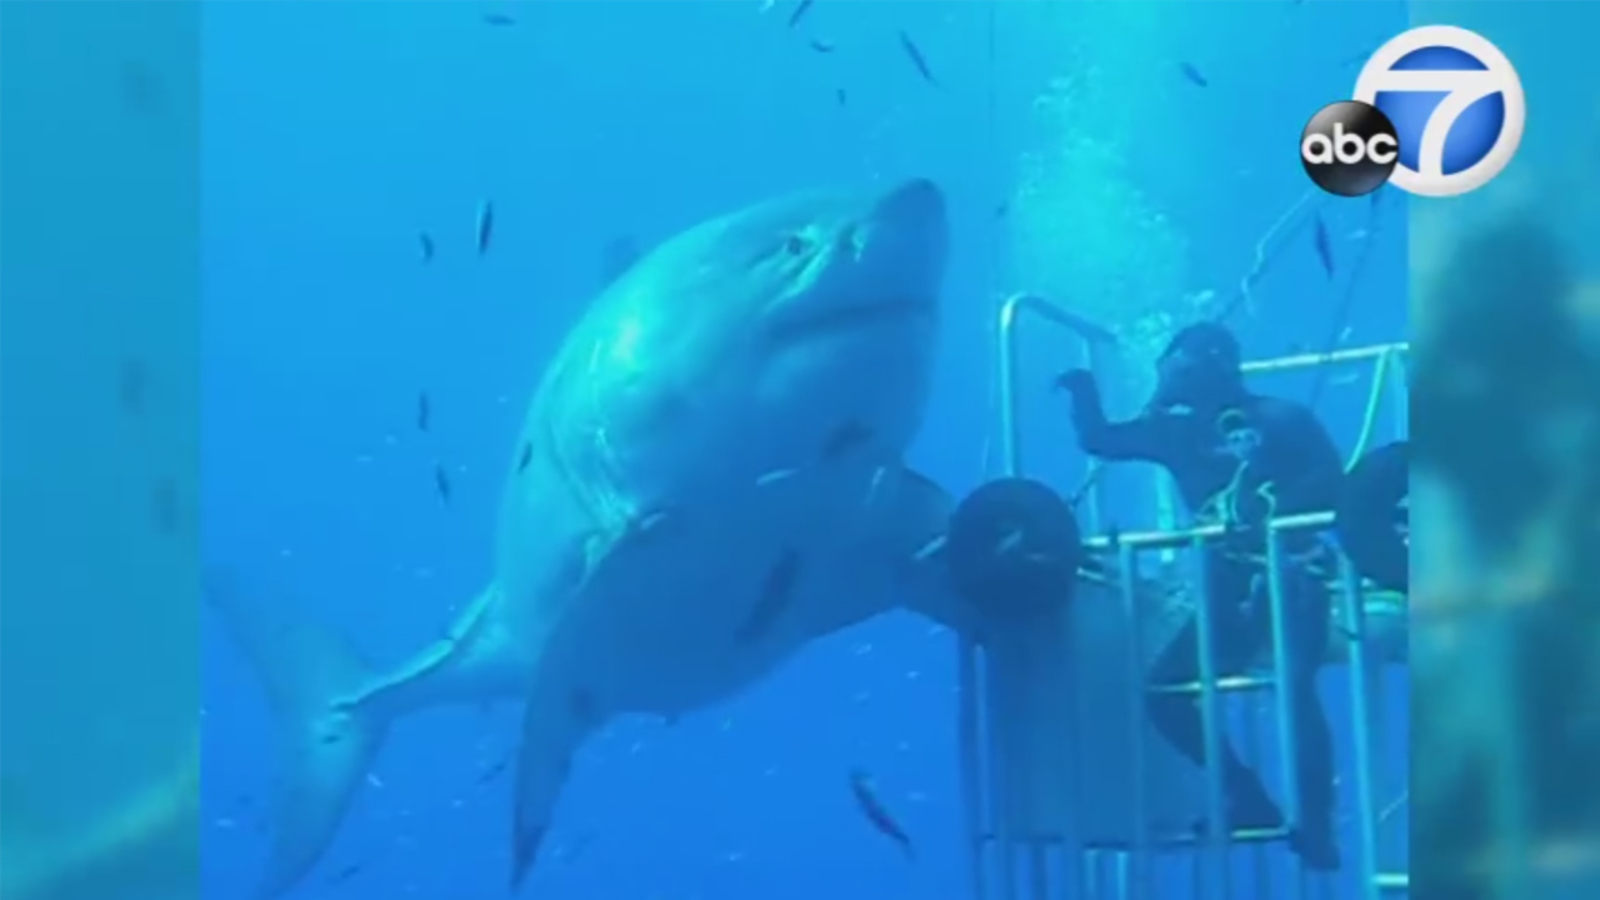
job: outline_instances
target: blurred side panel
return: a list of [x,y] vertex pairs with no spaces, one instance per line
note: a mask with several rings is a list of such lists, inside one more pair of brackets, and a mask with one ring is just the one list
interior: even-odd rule
[[0,896],[5,900],[181,900],[198,896],[198,399],[199,226],[198,145],[199,4],[178,0],[111,2],[8,1],[0,4]]
[[1413,321],[1416,325],[1412,432],[1415,442],[1414,558],[1417,562],[1412,658],[1414,683],[1412,895],[1420,900],[1514,900],[1600,897],[1600,529],[1600,169],[1600,63],[1591,40],[1600,30],[1600,5],[1536,0],[1481,2],[1413,2],[1413,24],[1453,24],[1471,29],[1494,41],[1518,69],[1528,101],[1527,129],[1517,158],[1497,181],[1461,199],[1412,201]]

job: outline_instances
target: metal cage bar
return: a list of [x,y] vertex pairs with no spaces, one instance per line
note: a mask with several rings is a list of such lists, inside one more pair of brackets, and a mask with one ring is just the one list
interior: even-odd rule
[[[1297,826],[1302,820],[1302,798],[1300,794],[1298,731],[1299,716],[1302,712],[1297,706],[1291,671],[1291,658],[1296,649],[1290,645],[1288,615],[1284,584],[1281,533],[1274,527],[1267,531],[1266,562],[1271,631],[1271,663],[1276,690],[1274,695],[1277,724],[1279,763],[1284,785],[1279,794],[1287,822]],[[1291,879],[1289,900],[1297,900],[1302,893],[1297,879]]]
[[1227,818],[1223,761],[1225,738],[1223,732],[1221,697],[1216,688],[1217,671],[1208,572],[1204,536],[1195,536],[1190,544],[1194,554],[1195,628],[1198,647],[1199,700],[1204,751],[1205,858],[1196,862],[1204,866],[1207,876],[1204,881],[1210,888],[1209,897],[1230,899],[1234,896],[1230,865],[1226,855],[1232,841]]
[[1348,633],[1357,639],[1351,641],[1348,670],[1352,725],[1353,763],[1358,804],[1363,813],[1357,819],[1360,867],[1360,900],[1380,900],[1384,892],[1379,871],[1379,847],[1377,837],[1377,790],[1372,751],[1369,673],[1369,663],[1364,640],[1360,639],[1365,633],[1365,618],[1360,581],[1347,560],[1341,560],[1343,621]]
[[[1098,349],[1116,345],[1117,339],[1111,332],[1034,294],[1020,293],[1009,297],[1002,305],[999,317],[998,338],[1002,460],[1006,476],[1017,476],[1023,472],[1019,382],[1021,378],[1017,327],[1025,315],[1031,315],[1064,329],[1078,340],[1083,355],[1090,368],[1097,368],[1101,360]],[[1102,529],[1099,489],[1090,482],[1085,490],[1091,515],[1090,531],[1097,532]]]
[[[1134,779],[1135,822],[1132,843],[1120,847],[1063,846],[1068,885],[1052,890],[1045,846],[1032,842],[1023,855],[1008,830],[997,754],[981,689],[986,678],[978,648],[963,638],[959,646],[960,720],[964,800],[974,900],[991,900],[990,880],[998,881],[998,900],[1076,900],[1083,896],[1113,900],[1154,900],[1154,853],[1159,849],[1196,848],[1197,884],[1206,884],[1210,900],[1232,896],[1230,847],[1282,840],[1289,831],[1232,832],[1225,826],[1220,763],[1222,740],[1221,697],[1231,692],[1272,689],[1286,817],[1294,824],[1301,815],[1294,730],[1297,712],[1289,685],[1288,640],[1278,538],[1285,531],[1320,531],[1332,526],[1331,511],[1276,518],[1270,523],[1267,568],[1273,627],[1271,677],[1232,675],[1218,678],[1205,600],[1196,604],[1200,678],[1190,685],[1153,685],[1151,691],[1194,694],[1201,707],[1205,733],[1207,830],[1200,838],[1153,835],[1148,815],[1148,792],[1141,776]],[[1405,893],[1408,876],[1380,871],[1372,749],[1370,657],[1365,650],[1360,586],[1343,558],[1342,618],[1351,637],[1349,671],[1360,823],[1360,874],[1364,900]],[[1103,349],[1117,344],[1111,332],[1038,296],[1024,293],[1009,297],[1001,307],[999,327],[1000,434],[1004,475],[1015,477],[1024,474],[1019,385],[1022,381],[1018,326],[1030,316],[1064,329],[1078,341],[1091,369],[1098,369]],[[1352,463],[1370,448],[1387,396],[1396,402],[1392,415],[1403,422],[1407,343],[1393,343],[1249,362],[1242,369],[1250,376],[1359,362],[1373,366],[1373,376]],[[1135,591],[1141,552],[1197,550],[1223,536],[1221,525],[1104,536],[1101,492],[1090,482],[1085,490],[1091,518],[1086,552],[1116,554],[1117,583],[1131,623],[1129,648],[1143,647]],[[1140,763],[1148,753],[1142,722],[1147,693],[1137,691],[1131,754]],[[1304,877],[1289,878],[1289,900],[1304,895]],[[1141,658],[1135,652],[1129,659],[1143,685]],[[1027,860],[1027,877],[1019,878],[1019,863]],[[1195,589],[1205,591],[1205,579],[1199,577]]]
[[[1117,880],[1116,897],[1128,897],[1130,889],[1133,897],[1150,898],[1155,894],[1152,854],[1154,839],[1149,814],[1149,800],[1145,780],[1140,777],[1133,779],[1132,801],[1134,816],[1132,844],[1127,853],[1114,856],[1112,861],[1126,876]],[[1129,623],[1127,642],[1127,664],[1130,683],[1141,684],[1147,681],[1142,660],[1144,641],[1141,615],[1137,601],[1138,561],[1137,548],[1129,544],[1116,542],[1118,582],[1125,614]],[[1136,707],[1129,719],[1129,747],[1133,772],[1144,772],[1148,755],[1143,709],[1145,696],[1134,694]]]

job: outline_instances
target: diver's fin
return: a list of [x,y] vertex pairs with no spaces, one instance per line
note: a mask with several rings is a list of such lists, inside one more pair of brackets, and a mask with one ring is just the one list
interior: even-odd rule
[[234,572],[211,572],[206,579],[207,598],[263,680],[281,732],[280,780],[282,784],[267,867],[257,897],[268,898],[286,893],[315,866],[332,839],[383,738],[389,721],[361,706],[340,705],[342,699],[356,697],[371,676],[366,665],[345,639],[328,629],[291,617],[284,612],[285,597],[254,595],[242,588]]
[[532,871],[551,826],[556,805],[570,772],[574,754],[587,735],[600,724],[601,713],[591,695],[551,676],[552,661],[547,661],[544,673],[537,677],[525,711],[517,760],[513,796],[514,818],[510,886],[513,893],[518,891]]

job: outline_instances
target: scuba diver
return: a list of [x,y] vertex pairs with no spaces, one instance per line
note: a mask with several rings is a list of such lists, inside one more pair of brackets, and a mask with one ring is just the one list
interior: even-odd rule
[[[1171,474],[1188,509],[1197,520],[1224,523],[1230,533],[1207,550],[1204,567],[1217,676],[1241,674],[1271,642],[1271,616],[1264,559],[1264,523],[1275,516],[1329,510],[1336,503],[1344,467],[1338,449],[1312,412],[1300,404],[1250,393],[1243,383],[1239,342],[1224,325],[1208,322],[1181,329],[1158,359],[1158,387],[1144,413],[1130,421],[1108,422],[1093,374],[1083,368],[1063,373],[1056,384],[1071,396],[1073,420],[1083,452],[1104,461],[1144,461],[1159,464]],[[1283,572],[1292,689],[1297,711],[1298,777],[1304,818],[1290,835],[1291,846],[1309,868],[1330,871],[1341,865],[1334,830],[1335,780],[1332,737],[1315,685],[1329,635],[1332,601],[1322,581],[1307,570],[1327,549],[1315,534],[1284,533],[1281,558],[1296,561]],[[1281,829],[1285,818],[1254,770],[1244,764],[1225,739],[1222,758],[1230,830]],[[1201,712],[1193,695],[1152,693],[1147,705],[1151,722],[1176,749],[1203,767],[1205,759]],[[1190,683],[1199,679],[1197,624],[1192,618],[1160,653],[1151,673],[1152,684]]]

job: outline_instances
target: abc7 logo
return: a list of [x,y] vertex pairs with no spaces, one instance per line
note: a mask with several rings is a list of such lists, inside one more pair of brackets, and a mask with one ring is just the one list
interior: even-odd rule
[[1311,179],[1325,191],[1345,197],[1357,197],[1369,194],[1388,182],[1398,163],[1399,146],[1396,128],[1382,111],[1366,103],[1352,100],[1333,103],[1320,110],[1305,126],[1300,143],[1302,164]]

